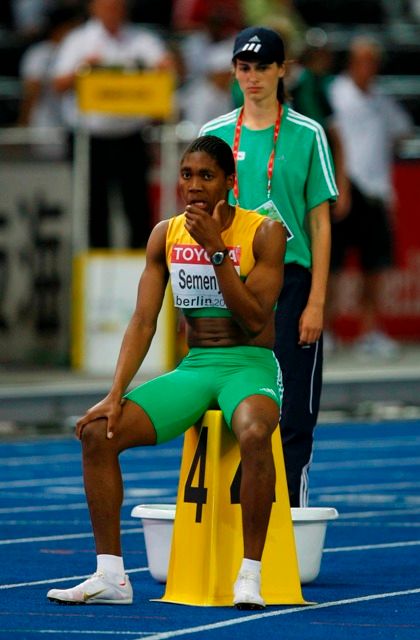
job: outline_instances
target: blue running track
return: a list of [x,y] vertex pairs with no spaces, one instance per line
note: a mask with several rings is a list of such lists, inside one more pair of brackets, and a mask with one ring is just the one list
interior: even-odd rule
[[261,612],[239,612],[230,607],[206,608],[166,604],[150,601],[161,596],[164,589],[148,573],[141,522],[129,516],[133,506],[140,503],[175,502],[182,439],[155,449],[133,450],[122,455],[126,490],[122,521],[125,562],[135,590],[135,603],[131,606],[92,606],[66,607],[49,603],[45,592],[54,585],[67,587],[91,573],[97,566],[82,485],[79,442],[70,437],[0,443],[0,639],[33,640],[48,638],[60,640],[104,638],[138,639],[195,638],[210,640],[264,637],[292,640],[420,640],[420,422],[415,420],[372,423],[344,423],[319,426],[316,432],[316,446],[311,474],[310,506],[332,506],[338,509],[341,517],[328,525],[326,544],[320,574],[315,582],[303,588],[305,598],[318,604],[307,607],[269,607]]

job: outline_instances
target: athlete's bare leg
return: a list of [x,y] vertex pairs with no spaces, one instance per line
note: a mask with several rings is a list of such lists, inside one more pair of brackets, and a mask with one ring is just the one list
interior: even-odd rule
[[256,395],[248,398],[239,405],[234,413],[232,421],[232,428],[237,438],[240,448],[242,467],[240,498],[242,514],[244,549],[244,558],[260,561],[263,553],[275,489],[275,469],[272,450],[271,437],[279,422],[279,406],[267,396]]
[[120,533],[120,513],[123,497],[123,487],[120,466],[118,457],[121,452],[129,448],[142,445],[153,445],[156,441],[156,433],[148,416],[139,406],[130,401],[125,401],[120,420],[111,439],[106,438],[106,421],[101,419],[91,422],[84,426],[81,438],[83,454],[83,469],[85,489],[95,540],[97,554],[122,555]]

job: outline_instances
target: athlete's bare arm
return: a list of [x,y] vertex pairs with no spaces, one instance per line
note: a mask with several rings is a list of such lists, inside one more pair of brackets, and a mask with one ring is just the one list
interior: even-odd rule
[[146,253],[146,265],[139,282],[136,306],[124,335],[117,363],[111,390],[103,400],[89,409],[85,415],[78,421],[76,432],[79,436],[84,425],[93,420],[104,417],[108,419],[108,429],[111,433],[114,425],[120,416],[122,396],[146,356],[156,329],[157,320],[161,308],[168,279],[168,273],[165,254],[166,236],[169,221],[162,221],[153,230],[148,241]]
[[[189,322],[189,336],[188,345],[193,346],[200,346],[244,344],[272,347],[274,336],[273,311],[283,282],[283,263],[286,240],[285,230],[280,223],[266,219],[258,229],[254,238],[253,249],[256,262],[245,283],[239,277],[232,263],[228,258],[219,266],[214,269],[225,302],[234,318],[202,319]],[[223,204],[218,203],[212,216],[193,206],[187,207],[187,228],[196,241],[204,247],[208,255],[225,248],[220,232],[220,227],[217,208]]]
[[323,328],[324,318],[324,312],[327,290],[330,258],[331,236],[329,209],[329,203],[325,201],[310,211],[308,215],[311,240],[312,262],[312,282],[307,304],[301,316],[299,324],[299,338],[300,344],[307,344],[312,343],[319,339]]

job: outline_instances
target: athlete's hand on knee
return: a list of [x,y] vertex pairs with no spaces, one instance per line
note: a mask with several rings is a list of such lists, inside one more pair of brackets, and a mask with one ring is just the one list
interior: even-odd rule
[[89,409],[76,423],[76,437],[80,440],[82,436],[83,430],[87,424],[99,419],[105,419],[107,424],[106,433],[106,437],[111,440],[114,435],[115,429],[121,414],[123,401],[119,400],[107,397]]

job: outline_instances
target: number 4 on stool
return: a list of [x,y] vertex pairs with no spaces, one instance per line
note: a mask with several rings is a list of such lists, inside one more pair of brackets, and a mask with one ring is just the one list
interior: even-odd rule
[[[240,455],[237,441],[226,426],[220,411],[207,411],[203,419],[201,429],[193,427],[186,432],[184,442],[170,560],[166,588],[162,601],[191,605],[214,606],[233,605],[233,587],[243,555],[241,508],[239,502],[240,468]],[[273,436],[273,449],[276,468],[276,482],[275,495],[262,562],[262,596],[267,604],[306,604],[302,597],[279,431],[277,428]]]

